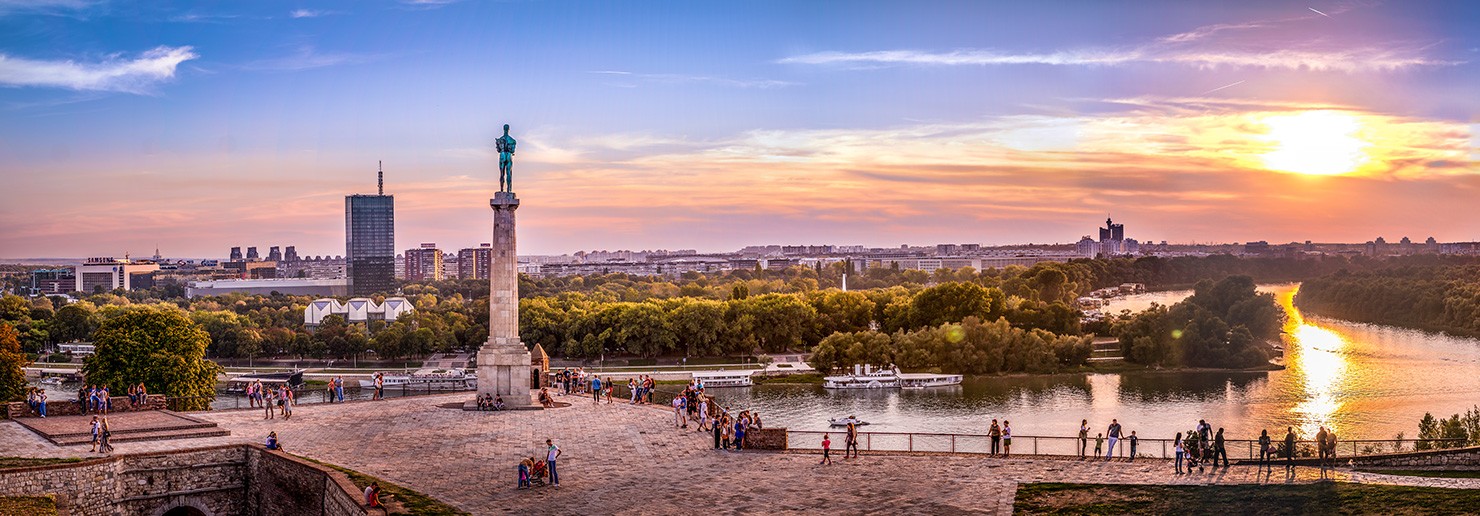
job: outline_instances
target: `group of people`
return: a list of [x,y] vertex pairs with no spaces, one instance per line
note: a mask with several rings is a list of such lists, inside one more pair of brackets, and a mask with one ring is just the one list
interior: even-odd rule
[[[1090,428],[1086,419],[1082,419],[1078,434],[1079,446],[1079,458],[1084,459],[1092,457],[1097,458],[1103,456],[1106,461],[1114,458],[1118,444],[1125,442],[1128,446],[1128,460],[1133,462],[1138,450],[1139,438],[1134,430],[1125,435],[1122,425],[1114,418],[1104,433],[1096,433],[1094,440],[1094,450],[1093,455],[1087,455]],[[1103,447],[1108,438],[1108,447]]]
[[547,476],[549,480],[549,484],[559,489],[559,478],[557,468],[557,459],[564,453],[559,447],[553,444],[552,439],[546,439],[545,460],[541,461],[534,457],[524,457],[517,466],[518,476],[518,489],[530,489],[537,483],[543,485]]
[[655,381],[652,377],[644,375],[640,375],[635,378],[629,378],[628,384],[630,399],[628,404],[652,404],[652,395],[656,385]]
[[[327,403],[341,402],[345,402],[344,393],[344,381],[342,376],[337,376],[327,381],[325,397]],[[377,381],[377,396],[379,393],[381,384]],[[377,380],[379,379],[379,373],[377,373]]]
[[[675,396],[671,403],[675,413],[675,428],[688,428],[688,422],[694,420],[697,424],[697,430],[701,432],[710,430],[711,423],[710,412],[710,399],[704,395],[702,382],[691,381],[679,395]],[[753,420],[758,421],[758,417],[752,416]]]
[[131,408],[138,408],[143,406],[147,400],[148,393],[147,389],[143,383],[138,383],[138,384],[129,388],[127,397],[128,397]]
[[[501,395],[485,394],[479,393],[476,398],[478,410],[488,410],[497,411],[506,409],[505,403]],[[542,397],[549,395],[546,393],[542,392]]]
[[748,411],[742,411],[733,416],[728,410],[721,409],[710,418],[706,418],[705,422],[712,433],[714,438],[714,449],[728,451],[732,449],[737,452],[750,447],[749,436],[763,428],[758,414]]
[[555,373],[554,374],[557,385],[557,391],[566,395],[576,394],[577,395],[583,395],[588,394],[593,384],[587,377],[594,377],[594,374],[586,372],[583,368],[572,369],[567,367]]
[[281,412],[284,419],[291,418],[293,408],[296,404],[296,393],[286,383],[275,388],[263,385],[259,380],[249,385],[247,389],[247,396],[251,405],[261,405],[264,409],[264,419],[274,419],[277,412]]
[[111,443],[111,431],[109,422],[107,416],[100,417],[94,414],[90,425],[91,427],[92,448],[91,452],[110,454],[114,449]]
[[33,412],[38,414],[42,418],[47,418],[47,396],[44,389],[33,387],[27,389],[27,404]]
[[594,403],[601,403],[603,396],[605,397],[607,404],[612,404],[612,392],[614,387],[614,383],[609,376],[604,382],[599,376],[592,374],[588,391],[592,395]]
[[84,385],[78,392],[78,402],[84,413],[94,413],[107,414],[111,408],[111,395],[107,386],[93,385]]
[[1229,467],[1229,463],[1223,427],[1214,432],[1211,425],[1201,418],[1193,431],[1186,432],[1186,437],[1180,432],[1174,437],[1175,465],[1176,473],[1182,474],[1184,461],[1186,462],[1186,472],[1190,473],[1192,467],[1198,467],[1201,473],[1210,462],[1214,469],[1218,467],[1221,458],[1223,468]]

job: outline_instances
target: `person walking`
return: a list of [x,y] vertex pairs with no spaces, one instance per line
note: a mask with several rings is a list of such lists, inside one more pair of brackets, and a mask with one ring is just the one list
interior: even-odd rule
[[1179,431],[1174,440],[1175,462],[1176,474],[1183,474],[1182,467],[1185,450],[1182,435]]
[[105,454],[110,454],[115,449],[111,444],[111,434],[110,425],[107,416],[101,418],[101,438],[100,451]]
[[546,443],[547,447],[547,461],[548,473],[551,483],[555,488],[559,489],[559,480],[556,466],[558,457],[563,453],[559,447],[553,444],[552,439],[547,439]]
[[1263,429],[1258,440],[1258,464],[1264,467],[1267,471],[1272,472],[1272,466],[1271,462],[1272,456],[1271,443],[1271,439],[1268,433],[1267,429]]
[[1287,428],[1287,434],[1284,440],[1285,444],[1286,466],[1287,471],[1294,471],[1294,465],[1293,461],[1295,454],[1296,437],[1292,426]]
[[[1088,435],[1089,429],[1087,423],[1087,419],[1082,419],[1081,426],[1078,433],[1080,444],[1079,457],[1083,460],[1086,456],[1086,451],[1088,443]],[[1098,453],[1098,447],[1097,449],[1097,455]]]
[[996,419],[993,419],[988,433],[991,440],[990,454],[995,455],[999,454],[1001,450],[1001,429]]
[[1108,446],[1107,452],[1105,456],[1107,460],[1113,458],[1116,446],[1121,437],[1122,428],[1117,419],[1112,419],[1112,422],[1107,430]]
[[1010,449],[1012,437],[1011,438],[1010,422],[1005,420],[1004,420],[1002,429],[1003,441],[1003,457],[1010,457]]
[[822,441],[822,459],[819,463],[819,465],[826,464],[831,466],[832,461],[830,457],[830,450],[831,442],[828,434],[824,434]]
[[1216,468],[1220,456],[1223,462],[1223,466],[1226,470],[1230,466],[1224,438],[1224,429],[1220,427],[1217,431],[1214,440],[1212,462],[1215,468]]
[[853,458],[858,458],[858,443],[857,428],[855,422],[849,422],[847,425],[847,431],[845,439],[845,459],[849,458],[849,453],[851,452]]
[[101,423],[98,416],[94,415],[92,418],[90,425],[92,450],[91,448],[90,452],[98,452],[101,444],[101,431],[102,433]]
[[1127,439],[1129,444],[1129,455],[1128,462],[1133,462],[1137,454],[1138,438],[1135,431],[1133,430]]

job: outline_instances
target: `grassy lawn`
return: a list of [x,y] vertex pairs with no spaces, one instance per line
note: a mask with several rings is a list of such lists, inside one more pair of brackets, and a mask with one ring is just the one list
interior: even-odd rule
[[1039,483],[1019,485],[1013,512],[1025,514],[1184,514],[1229,513],[1271,515],[1294,514],[1473,514],[1480,506],[1480,491],[1451,489],[1373,485],[1329,482],[1314,484],[1282,485],[1152,486]]
[[1360,470],[1366,472],[1391,475],[1442,478],[1480,478],[1480,471],[1453,471],[1431,470]]
[[[0,469],[5,469],[56,464],[79,462],[83,460],[82,458],[34,458],[12,457],[0,457]],[[0,514],[14,514],[9,512],[0,511]]]
[[23,496],[19,497],[0,497],[0,514],[13,515],[42,516],[54,516],[58,514],[54,499],[48,496],[36,497]]
[[321,462],[307,457],[297,456],[298,457],[339,471],[345,474],[361,491],[373,483],[378,483],[383,493],[382,500],[386,500],[386,493],[406,509],[409,513],[391,513],[395,515],[402,514],[440,516],[464,516],[468,514],[419,492],[400,486],[378,478],[332,464]]

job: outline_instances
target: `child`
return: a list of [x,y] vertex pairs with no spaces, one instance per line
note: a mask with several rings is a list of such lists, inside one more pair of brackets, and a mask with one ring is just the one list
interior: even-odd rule
[[1104,439],[1103,434],[1097,433],[1095,440],[1095,451],[1094,451],[1096,458],[1102,454],[1102,446]]
[[832,463],[830,456],[830,446],[831,442],[828,434],[824,434],[822,442],[822,460],[818,463],[831,465]]
[[519,484],[517,489],[527,489],[531,487],[531,480],[530,476],[534,463],[532,459],[528,457],[524,457],[518,467],[519,477]]

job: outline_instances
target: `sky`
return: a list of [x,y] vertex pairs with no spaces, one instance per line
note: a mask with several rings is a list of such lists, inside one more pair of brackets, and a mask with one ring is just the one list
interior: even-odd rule
[[344,254],[344,195],[374,192],[377,162],[384,162],[386,193],[395,195],[398,249],[434,242],[449,251],[488,241],[498,165],[493,143],[505,123],[513,127],[521,254],[551,254],[604,249],[688,249],[727,251],[758,244],[918,245],[1074,242],[1112,215],[1132,239],[1179,242],[1423,240],[1480,241],[1480,2],[1187,1],[883,2],[501,1],[193,2],[78,0],[0,1],[0,258],[111,256],[223,257],[230,246],[296,246],[301,255]]

